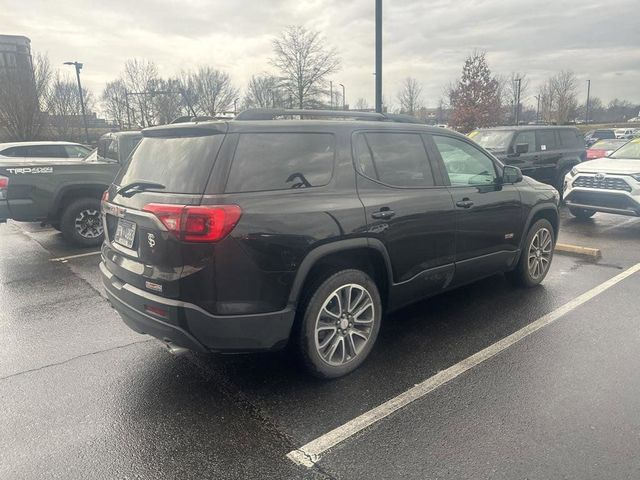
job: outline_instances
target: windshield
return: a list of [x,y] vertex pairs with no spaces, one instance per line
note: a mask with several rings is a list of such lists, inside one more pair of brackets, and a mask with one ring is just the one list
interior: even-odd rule
[[640,138],[638,138],[629,142],[620,148],[610,155],[610,158],[640,160]]
[[507,130],[477,130],[468,135],[473,140],[486,149],[493,150],[506,151],[514,132]]

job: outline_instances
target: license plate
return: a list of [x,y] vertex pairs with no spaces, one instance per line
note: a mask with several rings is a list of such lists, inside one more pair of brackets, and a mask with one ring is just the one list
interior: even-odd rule
[[116,232],[114,237],[114,241],[128,248],[132,248],[135,237],[136,229],[137,225],[133,222],[119,218]]

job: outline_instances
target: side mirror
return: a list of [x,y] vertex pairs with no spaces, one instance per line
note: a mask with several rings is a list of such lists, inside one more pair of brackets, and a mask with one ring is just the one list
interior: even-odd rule
[[521,144],[516,144],[515,149],[515,153],[518,154],[524,154],[528,153],[529,149],[529,144],[523,143],[519,143]]
[[513,184],[518,183],[523,181],[523,175],[520,169],[517,167],[509,165],[505,165],[503,169],[502,183],[507,184]]

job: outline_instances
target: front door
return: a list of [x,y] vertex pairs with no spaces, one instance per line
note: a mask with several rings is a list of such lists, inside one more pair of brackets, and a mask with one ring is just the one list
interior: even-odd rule
[[451,281],[453,273],[455,230],[452,199],[448,190],[439,179],[440,171],[434,172],[427,156],[422,134],[413,132],[371,132],[358,132],[353,137],[355,161],[358,172],[357,189],[366,212],[368,234],[384,244],[391,260],[393,273],[393,282],[398,287],[392,289],[392,300],[396,307],[440,290]]
[[450,185],[449,189],[455,206],[456,228],[455,274],[454,281],[456,285],[467,283],[473,280],[510,269],[517,256],[521,235],[522,211],[519,191],[514,185],[501,183],[501,167],[491,157],[469,141],[456,137],[444,135],[432,135],[433,147],[439,155],[442,167]]

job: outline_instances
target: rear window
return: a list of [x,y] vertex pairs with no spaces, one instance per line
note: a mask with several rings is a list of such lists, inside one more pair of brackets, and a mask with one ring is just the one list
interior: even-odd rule
[[319,133],[249,133],[240,135],[226,188],[226,192],[243,192],[281,190],[322,186],[328,184],[332,176],[335,151],[335,140],[333,134]]
[[612,130],[596,130],[593,136],[597,137],[598,138],[615,138],[615,132]]
[[199,193],[203,192],[217,152],[222,142],[224,135],[210,135],[193,137],[151,137],[143,138],[131,157],[128,167],[122,169],[115,183],[122,186],[139,181],[155,182],[165,185],[163,192],[172,193]]

